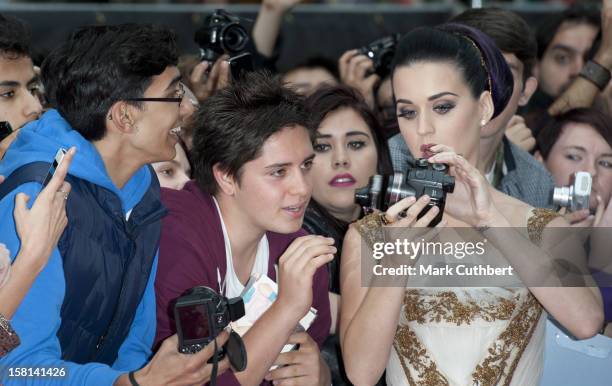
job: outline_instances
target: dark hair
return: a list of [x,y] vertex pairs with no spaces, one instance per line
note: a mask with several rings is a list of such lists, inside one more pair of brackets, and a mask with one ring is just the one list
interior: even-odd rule
[[11,59],[15,59],[22,56],[31,57],[30,47],[31,33],[29,27],[21,20],[11,16],[0,14],[0,55],[5,56]]
[[610,116],[591,108],[577,108],[568,111],[551,119],[548,123],[540,132],[537,138],[538,149],[544,160],[547,159],[553,147],[559,138],[568,123],[576,123],[588,125],[598,132],[606,141],[612,147],[612,119]]
[[[106,116],[112,105],[121,100],[142,97],[153,76],[161,74],[167,67],[176,65],[178,57],[175,34],[167,29],[151,25],[124,24],[111,26],[93,26],[81,28],[73,33],[65,43],[51,53],[43,63],[41,73],[49,100],[77,132],[90,141],[98,140],[104,137],[106,130]],[[142,102],[128,102],[137,106],[142,106]]]
[[403,37],[398,44],[392,67],[392,75],[397,67],[404,66],[419,62],[428,61],[451,62],[458,66],[474,98],[478,98],[483,91],[487,90],[491,92],[494,108],[493,118],[500,114],[507,104],[511,96],[513,88],[513,81],[512,74],[501,52],[490,38],[479,30],[464,25],[453,23],[449,23],[436,27],[422,27],[414,29]]
[[561,12],[547,17],[538,27],[536,31],[536,36],[538,48],[537,58],[541,59],[557,32],[560,26],[565,22],[580,24],[590,24],[600,29],[601,20],[599,10],[594,6],[574,5]]
[[329,72],[335,79],[339,79],[339,76],[337,64],[333,60],[320,56],[313,56],[297,64],[285,72],[285,75],[293,71],[306,68],[307,69],[312,69],[321,68]]
[[307,129],[312,141],[314,132],[311,127],[303,98],[287,87],[284,87],[280,79],[272,77],[269,72],[252,72],[206,99],[200,106],[193,120],[194,130],[193,146],[191,152],[194,169],[194,178],[203,191],[213,194],[217,192],[218,186],[213,174],[213,166],[217,164],[225,171],[239,182],[243,165],[259,156],[262,146],[269,137],[287,127],[303,126]]
[[373,140],[377,150],[378,155],[377,164],[377,173],[382,174],[392,173],[392,168],[389,153],[388,145],[382,134],[382,129],[374,113],[369,107],[359,92],[350,86],[342,85],[324,85],[306,99],[306,105],[310,115],[312,125],[315,129],[319,127],[322,121],[331,113],[341,108],[350,108],[360,115],[372,132]]
[[486,8],[475,8],[467,10],[450,20],[453,22],[463,24],[477,29],[481,31],[491,38],[499,49],[503,52],[513,54],[523,63],[523,82],[532,74],[532,69],[536,62],[538,49],[534,33],[523,18],[514,12],[504,9],[493,7]]

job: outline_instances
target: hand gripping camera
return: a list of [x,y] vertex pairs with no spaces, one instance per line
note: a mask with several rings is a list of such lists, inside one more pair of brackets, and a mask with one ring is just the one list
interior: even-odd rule
[[590,173],[580,171],[575,173],[572,183],[567,186],[555,187],[553,193],[553,204],[565,207],[570,211],[577,211],[590,208],[590,197],[592,186],[592,178]]
[[367,56],[374,62],[374,72],[382,78],[391,73],[391,66],[395,52],[396,46],[400,38],[400,34],[394,34],[389,36],[379,39],[359,49],[357,54],[362,54]]
[[414,196],[418,199],[424,195],[428,195],[431,199],[427,206],[419,213],[418,218],[422,217],[431,207],[436,206],[440,209],[439,213],[429,225],[434,226],[441,221],[445,206],[446,194],[454,191],[455,179],[448,174],[448,166],[444,164],[430,163],[425,159],[417,159],[407,173],[395,173],[391,175],[375,175],[371,177],[367,186],[356,190],[355,197],[355,202],[362,206],[366,211],[376,209],[385,211],[391,206],[405,197]]
[[[198,286],[189,290],[182,296],[177,299],[174,308],[174,313],[179,343],[178,349],[181,353],[190,354],[198,352],[208,344],[231,322],[240,319],[245,313],[243,300],[239,297],[230,299],[220,295],[210,288],[202,286]],[[245,370],[247,361],[246,352],[243,342],[237,333],[232,332],[227,342],[217,353],[217,358],[222,358],[226,353],[233,368],[238,371]]]
[[202,27],[195,32],[195,42],[200,46],[201,60],[206,60],[212,63],[216,61],[221,55],[226,54],[232,56],[240,54],[246,50],[249,40],[249,34],[245,28],[241,25],[239,17],[231,14],[221,9],[217,9],[210,15],[206,17]]

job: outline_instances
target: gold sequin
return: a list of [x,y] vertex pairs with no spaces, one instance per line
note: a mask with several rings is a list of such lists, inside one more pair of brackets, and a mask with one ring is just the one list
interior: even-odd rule
[[534,243],[538,245],[541,243],[543,230],[553,219],[560,216],[557,212],[547,209],[537,208],[533,210],[533,214],[528,218],[527,228],[530,240]]

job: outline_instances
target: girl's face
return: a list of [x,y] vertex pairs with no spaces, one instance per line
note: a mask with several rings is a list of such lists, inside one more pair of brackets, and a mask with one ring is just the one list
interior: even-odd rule
[[175,146],[176,152],[176,156],[170,161],[158,162],[153,164],[153,167],[156,172],[161,187],[163,187],[178,190],[182,189],[186,182],[189,181],[191,174],[191,168],[186,154],[181,145],[178,142]]
[[578,171],[587,171],[593,176],[593,185],[590,203],[591,210],[595,210],[597,206],[596,195],[600,195],[606,205],[609,201],[612,193],[612,148],[598,132],[589,125],[580,123],[568,123],[562,129],[561,135],[552,148],[545,163],[548,169],[554,177],[556,186],[568,185],[572,175]]
[[364,119],[352,108],[344,107],[331,112],[327,115],[318,128],[314,148],[316,155],[312,166],[313,188],[312,197],[335,217],[347,221],[352,221],[359,211],[359,207],[354,201],[355,189],[367,185],[369,177],[376,173],[378,155],[374,140],[373,134]]
[[417,157],[422,157],[423,145],[434,144],[443,144],[451,147],[474,165],[478,162],[481,127],[489,121],[493,112],[492,100],[489,92],[483,92],[479,98],[474,98],[459,69],[451,62],[417,62],[409,65],[397,67],[393,75],[393,87],[396,98],[399,128],[411,152]]

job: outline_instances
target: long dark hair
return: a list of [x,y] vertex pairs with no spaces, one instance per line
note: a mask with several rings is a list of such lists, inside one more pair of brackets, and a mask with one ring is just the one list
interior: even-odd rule
[[435,27],[420,27],[413,30],[404,36],[398,44],[392,67],[392,76],[398,67],[409,65],[413,63],[430,61],[454,63],[460,70],[473,96],[477,99],[483,91],[487,90],[491,92],[494,108],[493,118],[502,112],[510,99],[513,88],[513,79],[512,74],[502,54],[489,37],[477,29],[456,23],[448,23]]

